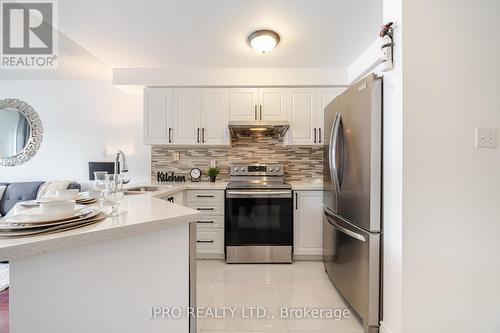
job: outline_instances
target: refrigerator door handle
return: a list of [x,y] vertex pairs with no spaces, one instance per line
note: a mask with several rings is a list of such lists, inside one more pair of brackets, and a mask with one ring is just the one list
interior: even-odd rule
[[340,115],[341,114],[337,113],[333,124],[331,133],[330,137],[329,158],[330,176],[335,185],[337,192],[340,192],[340,186],[338,176],[338,168],[336,164],[337,148],[338,133],[339,129],[340,121]]
[[343,125],[342,116],[343,115],[339,114],[338,127],[337,136],[337,140],[338,140],[340,136],[340,144],[339,148],[340,157],[339,162],[340,160],[340,165],[337,171],[337,176],[339,183],[339,187],[341,187],[343,182],[343,177],[345,169],[346,159],[346,144],[344,136],[344,132]]
[[324,213],[330,225],[339,231],[351,237],[361,241],[364,242],[366,242],[366,238],[362,235],[354,232],[346,228],[339,225],[325,212],[326,213]]

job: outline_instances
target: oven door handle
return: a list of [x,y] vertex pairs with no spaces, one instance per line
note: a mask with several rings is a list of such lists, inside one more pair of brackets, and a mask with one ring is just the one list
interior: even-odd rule
[[291,198],[292,196],[292,192],[290,191],[227,191],[226,193],[226,197],[230,198],[253,197],[258,197],[262,198],[271,197],[275,198],[278,197],[287,198]]

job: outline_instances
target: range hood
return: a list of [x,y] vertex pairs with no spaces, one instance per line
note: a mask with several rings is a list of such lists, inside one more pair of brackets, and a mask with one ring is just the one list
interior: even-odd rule
[[258,122],[250,121],[230,121],[228,126],[232,137],[246,137],[251,136],[252,133],[260,133],[265,136],[278,136],[281,141],[288,130],[290,126],[287,121],[262,121]]

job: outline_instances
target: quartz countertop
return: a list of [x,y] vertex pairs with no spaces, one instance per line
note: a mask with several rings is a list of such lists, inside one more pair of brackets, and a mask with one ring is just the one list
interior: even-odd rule
[[194,182],[172,183],[161,183],[155,182],[145,183],[129,184],[125,189],[131,189],[133,188],[146,186],[151,187],[157,187],[159,191],[140,193],[130,196],[141,196],[141,194],[149,194],[154,197],[163,199],[176,193],[186,190],[224,190],[229,182],[220,181],[215,182]]
[[[126,187],[131,188],[145,186],[158,187],[160,190],[148,193],[152,196],[159,198],[163,198],[185,190],[224,190],[229,182],[223,181],[217,181],[215,182],[194,182],[172,183],[160,183],[156,182],[132,184]],[[292,186],[293,190],[323,190],[323,184],[321,179],[308,179],[301,181],[293,181],[289,182]]]
[[322,190],[323,188],[323,184],[322,179],[305,179],[307,180],[299,181],[292,181],[288,182],[292,185],[292,190]]
[[102,221],[90,226],[64,232],[41,236],[11,239],[5,238],[0,238],[0,261],[15,259],[21,257],[30,256],[66,248],[84,245],[116,238],[132,236],[140,233],[151,232],[174,225],[193,222],[200,213],[192,209],[165,201],[149,195],[126,195],[120,206],[121,215],[114,217],[109,217]]

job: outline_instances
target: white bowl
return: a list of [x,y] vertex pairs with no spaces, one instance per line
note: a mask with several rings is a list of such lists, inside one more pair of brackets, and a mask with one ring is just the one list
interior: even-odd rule
[[75,207],[75,200],[40,200],[40,210],[42,214],[51,215],[55,215],[74,211]]
[[70,200],[75,200],[79,198],[79,190],[77,189],[71,189],[67,190],[57,190],[55,194],[55,197],[59,199]]

